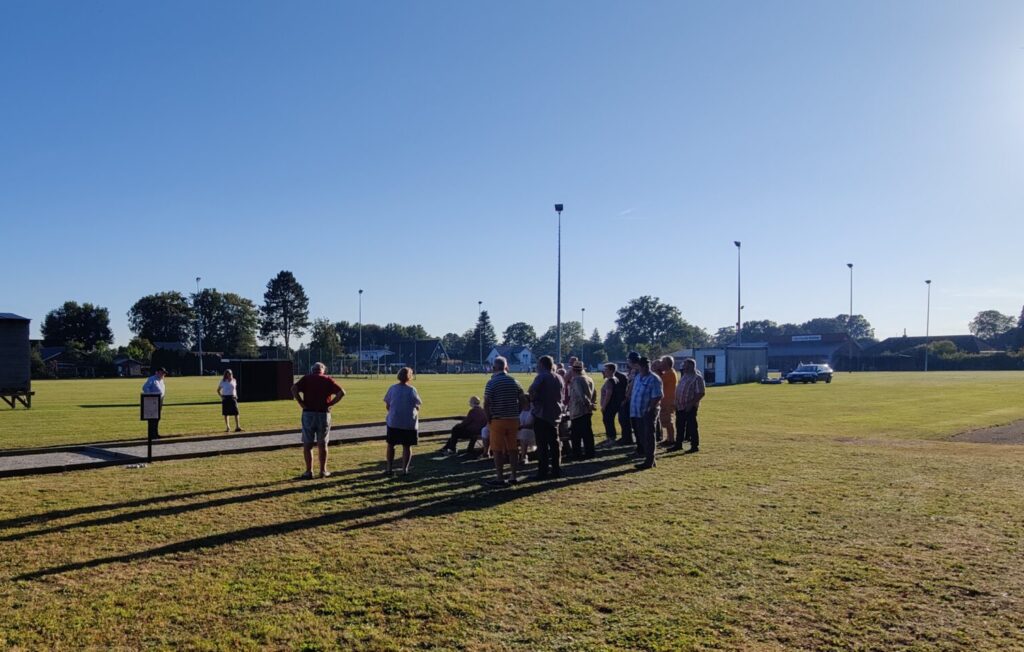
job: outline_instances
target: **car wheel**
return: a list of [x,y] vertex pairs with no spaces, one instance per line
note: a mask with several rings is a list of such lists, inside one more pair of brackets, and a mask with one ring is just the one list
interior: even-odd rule
[[832,378],[833,377],[830,376],[826,377],[825,382],[828,383],[826,384],[831,383]]

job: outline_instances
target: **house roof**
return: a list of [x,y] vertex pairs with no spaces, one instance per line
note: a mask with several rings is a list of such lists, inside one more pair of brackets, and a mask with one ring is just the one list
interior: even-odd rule
[[845,343],[850,339],[847,333],[823,333],[819,334],[807,334],[791,335],[773,336],[768,339],[768,345],[778,345],[802,342],[811,342],[834,343],[838,342]]
[[128,357],[118,357],[113,360],[114,365],[118,365],[126,363],[143,364],[141,361]]
[[156,349],[175,351],[190,351],[189,347],[180,341],[172,342],[164,342],[154,341],[153,344]]
[[48,347],[40,347],[40,356],[44,362],[56,359],[66,351],[66,347],[62,346],[52,346]]
[[863,347],[854,339],[843,333],[831,333],[829,334],[802,335],[771,337],[768,342],[768,353],[770,357],[793,356],[830,356],[838,352],[850,352],[855,354],[861,352]]
[[28,322],[31,320],[13,313],[8,313],[0,312],[0,320],[7,321],[19,321]]
[[505,357],[518,357],[521,352],[525,351],[529,351],[529,347],[518,345],[497,345],[491,348],[492,350],[497,352],[497,355]]
[[924,344],[942,341],[950,341],[961,351],[969,353],[977,353],[994,350],[993,346],[973,335],[939,335],[935,336],[909,336],[890,337],[868,348],[864,353],[869,356],[882,355],[888,353],[900,353]]

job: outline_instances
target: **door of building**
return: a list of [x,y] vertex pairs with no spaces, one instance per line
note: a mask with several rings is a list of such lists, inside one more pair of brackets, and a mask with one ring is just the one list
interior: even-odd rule
[[703,374],[706,384],[716,384],[716,355],[706,355],[705,357]]

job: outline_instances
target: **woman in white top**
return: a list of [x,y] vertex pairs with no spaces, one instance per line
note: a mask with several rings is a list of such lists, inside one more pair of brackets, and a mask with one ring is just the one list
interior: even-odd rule
[[217,391],[222,400],[222,413],[225,425],[225,432],[230,432],[229,421],[229,416],[233,416],[235,421],[235,432],[244,432],[240,426],[239,419],[237,381],[233,378],[233,372],[228,368],[218,386]]

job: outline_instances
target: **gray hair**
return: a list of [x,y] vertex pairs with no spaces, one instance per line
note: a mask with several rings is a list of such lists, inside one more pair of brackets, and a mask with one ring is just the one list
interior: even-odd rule
[[502,356],[497,356],[494,360],[494,367],[505,371],[508,367],[508,362],[506,358]]
[[326,373],[326,365],[321,362],[315,362],[311,367],[311,373],[319,373],[321,374]]

